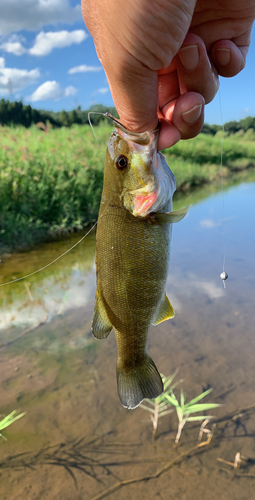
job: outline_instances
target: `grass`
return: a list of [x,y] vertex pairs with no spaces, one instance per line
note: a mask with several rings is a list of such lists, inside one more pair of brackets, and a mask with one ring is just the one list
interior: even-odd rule
[[173,390],[181,381],[179,381],[172,385],[173,380],[177,373],[177,369],[172,376],[166,377],[162,374],[161,375],[162,380],[164,385],[164,392],[158,397],[153,400],[147,399],[145,400],[146,404],[140,404],[138,407],[150,412],[150,418],[152,422],[153,429],[152,436],[154,440],[156,437],[159,421],[159,419],[173,412],[173,408],[169,409],[169,401],[166,400],[166,395],[173,391]]
[[1,431],[13,423],[17,420],[24,416],[27,413],[23,413],[16,415],[17,411],[15,410],[12,411],[12,412],[3,419],[0,422],[0,437],[6,440],[6,438],[2,435]]
[[[96,222],[103,181],[103,159],[90,131],[89,127],[76,127],[72,130],[68,129],[51,130],[48,134],[38,131],[36,127],[26,130],[20,127],[16,129],[1,128],[0,168],[0,240],[3,246],[12,248],[32,245],[37,242],[49,239],[53,235],[61,234],[73,231],[81,231],[85,226]],[[106,146],[109,135],[109,126],[105,128],[101,126],[99,137],[101,143]]]
[[214,409],[220,406],[219,404],[215,403],[201,403],[197,404],[197,402],[207,396],[213,389],[209,389],[202,393],[187,403],[185,403],[185,394],[181,388],[180,395],[180,403],[177,399],[173,391],[165,395],[165,400],[175,407],[178,419],[178,428],[175,440],[175,443],[178,443],[181,436],[181,433],[186,423],[186,422],[199,421],[203,422],[209,420],[214,417],[210,415],[203,415],[189,416],[196,413],[209,410]]
[[171,414],[175,408],[178,419],[178,426],[175,443],[179,442],[183,428],[187,422],[198,421],[205,422],[207,422],[214,417],[210,415],[194,415],[192,414],[202,412],[220,407],[220,405],[216,403],[197,403],[202,399],[208,395],[213,389],[209,389],[202,393],[190,401],[185,403],[186,396],[182,388],[180,391],[180,400],[179,402],[174,393],[174,389],[184,380],[180,380],[174,384],[172,384],[177,372],[176,370],[172,376],[166,377],[162,373],[161,375],[164,385],[164,392],[157,398],[153,400],[149,399],[144,400],[146,404],[140,404],[139,407],[149,412],[153,427],[152,435],[154,440],[156,437],[159,420],[159,418]]
[[[95,130],[99,142],[98,146],[89,126],[75,126],[71,128],[51,129],[46,133],[34,127],[27,129],[20,127],[15,128],[1,127],[0,169],[0,252],[31,246],[38,242],[45,241],[56,235],[82,230],[96,221],[99,207],[103,181],[103,172],[105,151],[109,136],[112,129],[107,123],[102,123]],[[193,140],[180,142],[172,148],[164,152],[168,163],[176,176],[178,191],[185,191],[189,188],[202,185],[219,179],[221,156],[221,134],[217,133],[214,137],[202,134]],[[243,170],[255,165],[255,149],[254,138],[248,130],[244,135],[237,134],[224,138],[223,175],[227,177],[237,170]]]

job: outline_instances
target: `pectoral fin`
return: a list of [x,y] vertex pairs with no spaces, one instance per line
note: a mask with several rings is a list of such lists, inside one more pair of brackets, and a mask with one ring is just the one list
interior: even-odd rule
[[190,206],[188,206],[183,208],[172,212],[166,213],[157,213],[156,217],[158,222],[161,224],[166,223],[173,223],[181,221],[184,218],[188,211]]
[[96,293],[96,301],[94,311],[94,315],[92,325],[92,332],[94,336],[98,339],[103,339],[107,337],[111,331],[112,329],[112,325],[108,317],[107,312],[105,308],[104,300],[99,290],[97,290]]
[[166,294],[165,293],[163,299],[161,302],[155,318],[154,319],[152,324],[155,326],[166,320],[173,318],[175,314],[174,310]]

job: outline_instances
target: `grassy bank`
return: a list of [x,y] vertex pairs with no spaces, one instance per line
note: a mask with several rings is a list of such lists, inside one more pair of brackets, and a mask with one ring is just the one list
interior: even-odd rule
[[[28,246],[56,235],[80,230],[96,221],[102,188],[104,158],[106,146],[111,130],[108,124],[101,124],[96,130],[99,148],[89,126],[75,126],[71,128],[51,129],[46,133],[34,127],[27,129],[20,127],[15,128],[1,127],[0,166],[0,251]],[[219,180],[221,156],[221,133],[218,132],[214,137],[202,134],[191,141],[182,141],[165,153],[168,164],[176,175],[178,190],[187,190],[188,188]],[[245,134],[237,134],[224,138],[223,175],[228,178],[234,171],[242,170],[255,165],[255,154],[254,133],[248,130]]]

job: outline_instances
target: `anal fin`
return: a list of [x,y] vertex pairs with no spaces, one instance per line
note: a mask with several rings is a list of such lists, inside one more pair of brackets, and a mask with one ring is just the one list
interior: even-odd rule
[[155,317],[152,324],[155,326],[166,320],[173,318],[175,314],[174,310],[166,294],[166,292],[160,304],[159,308]]
[[103,339],[107,337],[111,331],[112,329],[112,325],[108,317],[107,312],[105,308],[104,300],[100,291],[97,288],[96,295],[96,299],[94,311],[94,315],[92,325],[92,332],[95,338],[99,339]]

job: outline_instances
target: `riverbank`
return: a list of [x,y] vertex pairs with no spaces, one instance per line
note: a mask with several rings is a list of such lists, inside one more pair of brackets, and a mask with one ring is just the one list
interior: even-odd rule
[[[112,127],[103,123],[95,129],[98,145],[89,126],[74,126],[70,129],[66,128],[57,129],[39,130],[35,127],[28,129],[22,127],[12,128],[1,126],[0,170],[0,253],[25,248],[60,235],[82,230],[96,222],[102,189],[105,150]],[[195,139],[180,142],[172,148],[164,152],[167,161],[177,179],[177,191],[186,193],[195,187],[210,183],[221,184],[221,165],[222,133],[218,131],[215,136],[201,134]],[[255,155],[254,132],[249,130],[244,134],[239,133],[225,137],[223,150],[222,165],[223,178],[229,181],[236,172],[254,168],[255,164]]]

